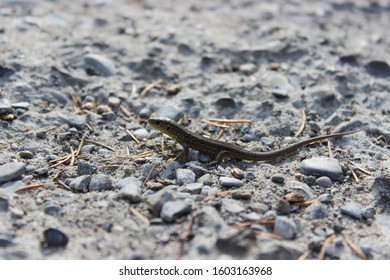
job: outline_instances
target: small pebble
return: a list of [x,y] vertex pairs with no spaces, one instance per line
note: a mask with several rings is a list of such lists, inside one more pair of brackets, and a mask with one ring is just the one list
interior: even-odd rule
[[223,200],[223,208],[228,212],[231,214],[238,214],[244,211],[245,211],[245,207],[244,207],[237,201],[230,199],[225,199],[227,200]]
[[101,114],[103,119],[107,121],[115,121],[117,117],[116,113],[111,111],[107,112],[105,112]]
[[290,213],[291,209],[290,204],[286,201],[283,199],[279,199],[276,204],[275,207],[275,209],[278,215],[288,215]]
[[0,212],[7,212],[9,208],[9,202],[7,198],[5,197],[0,197]]
[[97,172],[97,168],[96,166],[92,164],[88,161],[82,159],[78,159],[80,160],[77,160],[77,172],[79,176],[84,175],[92,175],[96,173]]
[[142,128],[140,129],[138,129],[133,132],[133,134],[136,138],[137,140],[144,141],[148,139],[149,139],[150,136],[148,131],[146,129]]
[[317,202],[310,205],[310,206],[306,208],[305,212],[307,213],[309,220],[313,220],[324,219],[328,217],[328,212],[327,207],[322,204]]
[[252,180],[256,179],[256,178],[255,174],[251,171],[246,171],[248,172],[245,172],[244,178],[248,180]]
[[87,192],[88,190],[88,186],[91,181],[91,176],[89,175],[83,175],[78,177],[77,177],[74,179],[69,183],[69,187],[73,190],[79,192]]
[[120,189],[118,196],[123,197],[121,198],[127,199],[131,202],[136,203],[140,202],[142,199],[141,188],[142,182],[138,179],[134,177],[128,177],[121,180],[115,185],[115,189]]
[[[143,170],[142,173],[143,177],[145,177],[149,176],[151,169],[152,171],[153,165],[152,163],[147,163],[142,166]],[[154,178],[155,176],[159,174],[158,168],[154,168],[153,172],[152,173],[150,178]]]
[[199,183],[190,183],[192,184],[187,184],[179,188],[178,191],[183,192],[187,192],[193,194],[200,194],[203,188],[203,184]]
[[8,99],[0,98],[0,114],[11,114],[13,113],[13,109],[11,103]]
[[350,203],[345,205],[340,208],[341,212],[342,213],[349,216],[360,220],[362,217],[362,213],[361,209],[354,203],[352,202]]
[[176,180],[179,185],[190,184],[195,182],[195,178],[196,178],[195,174],[192,170],[186,169],[177,169],[176,174]]
[[273,183],[282,184],[285,182],[285,178],[284,175],[280,174],[276,174],[272,176],[271,179],[271,180]]
[[112,108],[116,108],[120,105],[121,101],[121,99],[115,96],[112,96],[108,98],[108,105]]
[[277,217],[275,223],[274,229],[274,233],[286,239],[290,240],[294,238],[296,234],[296,226],[293,220],[289,218],[285,217]]
[[165,203],[169,201],[173,201],[176,198],[175,191],[168,189],[165,188],[160,190],[154,194],[150,195],[147,199],[147,201],[153,212],[156,216],[160,216],[160,214],[162,207]]
[[177,219],[191,212],[192,209],[191,204],[183,200],[177,200],[175,201],[169,201],[165,203],[162,207],[160,216],[164,221],[169,222],[173,222]]
[[257,66],[255,64],[251,63],[245,63],[247,64],[243,64],[239,66],[239,72],[245,75],[250,75],[256,72],[257,70]]
[[223,187],[231,187],[238,188],[242,186],[243,184],[244,183],[240,180],[235,178],[229,177],[220,177],[219,180],[220,185]]
[[86,126],[86,117],[81,115],[72,115],[67,118],[67,122],[70,128],[75,128],[80,131],[84,130]]
[[315,184],[321,187],[326,188],[330,187],[332,184],[332,182],[330,178],[325,176],[321,176],[323,177],[320,177],[316,179]]
[[69,239],[66,234],[65,235],[62,231],[52,228],[48,228],[48,229],[44,231],[43,236],[44,234],[44,239],[42,243],[42,246],[51,248],[52,247],[57,248],[62,247],[66,247],[68,243]]
[[88,186],[88,189],[91,191],[101,191],[110,190],[114,187],[112,187],[112,183],[110,179],[107,175],[103,174],[95,174],[97,175],[92,175],[91,180]]
[[24,163],[20,162],[13,162],[1,165],[0,166],[0,183],[8,182],[9,181],[14,180],[20,177],[24,174],[26,169],[26,165]]
[[86,67],[91,69],[96,73],[106,77],[115,75],[115,67],[114,62],[110,59],[102,55],[94,54],[91,53],[89,54],[84,55],[83,59],[86,66]]
[[364,208],[362,212],[363,218],[368,219],[366,220],[370,219],[373,220],[375,217],[375,212],[376,212],[374,207],[368,207]]
[[18,208],[14,207],[16,208],[11,208],[10,211],[11,215],[13,218],[17,218],[18,219],[23,217],[25,213],[24,212],[22,209]]
[[32,159],[34,155],[31,151],[25,150],[24,151],[20,151],[19,154],[21,158],[28,159]]
[[53,216],[57,215],[61,212],[62,208],[57,204],[50,201],[44,203],[44,210],[45,214]]
[[333,196],[330,194],[323,194],[319,196],[319,201],[322,203],[326,203],[324,204],[330,203],[332,202]]
[[301,162],[300,169],[302,173],[306,175],[321,176],[325,176],[329,177],[332,181],[342,182],[344,177],[343,172],[338,160],[333,158],[312,158],[310,159],[306,159]]
[[267,210],[269,211],[265,212],[264,217],[266,220],[272,220],[276,219],[277,215],[277,213],[276,212],[272,210]]

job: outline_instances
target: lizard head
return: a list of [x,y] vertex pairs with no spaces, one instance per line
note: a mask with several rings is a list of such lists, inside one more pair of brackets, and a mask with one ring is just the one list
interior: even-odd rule
[[175,140],[177,139],[178,133],[180,133],[180,126],[174,121],[168,118],[162,117],[152,117],[148,120],[148,124],[154,128],[155,129],[169,136]]

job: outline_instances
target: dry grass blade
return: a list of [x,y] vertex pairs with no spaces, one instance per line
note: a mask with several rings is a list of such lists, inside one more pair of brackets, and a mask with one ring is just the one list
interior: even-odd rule
[[88,143],[103,147],[104,148],[105,148],[114,152],[115,152],[115,149],[112,148],[104,144],[93,140],[87,139],[85,139],[85,142]]
[[230,126],[228,125],[221,124],[214,122],[208,121],[210,120],[204,120],[204,119],[201,121],[207,124],[221,128],[230,128]]
[[101,119],[102,117],[102,116],[96,113],[86,109],[83,109],[82,112],[83,112],[96,117]]
[[86,126],[92,133],[94,131],[93,127],[87,122],[86,121]]
[[306,123],[306,115],[304,110],[301,111],[301,116],[302,118],[300,127],[297,132],[296,132],[294,136],[297,137],[302,133],[305,127]]
[[362,172],[368,175],[372,175],[371,172],[352,162],[350,160],[349,163],[354,166]]
[[367,255],[357,246],[353,243],[349,236],[345,232],[343,235],[345,241],[354,253],[359,257],[363,259],[368,259]]
[[195,222],[196,217],[200,215],[203,212],[201,211],[197,211],[192,215],[190,220],[189,221],[184,227],[182,231],[179,235],[179,247],[176,254],[176,259],[181,259],[184,247],[185,242],[188,238],[192,230],[192,228]]
[[309,206],[319,200],[318,198],[314,198],[316,199],[308,200],[303,202],[299,202],[293,204],[295,205],[300,206]]
[[39,188],[45,186],[45,184],[41,183],[37,184],[28,185],[17,189],[14,191],[17,193],[28,190]]
[[359,179],[356,174],[351,167],[347,164],[347,167],[350,171],[353,177],[355,182],[358,183],[359,183]]
[[330,158],[334,158],[334,157],[331,146],[331,142],[329,139],[327,142],[327,146],[329,157]]
[[85,142],[85,137],[86,137],[84,134],[81,140],[77,150],[75,156],[77,156],[81,154],[81,150]]
[[159,85],[162,83],[162,80],[158,80],[158,81],[153,82],[148,85],[144,88],[140,94],[141,97],[144,97],[150,90]]
[[281,241],[285,239],[284,238],[276,234],[270,233],[265,231],[255,230],[255,234],[261,235],[264,236],[277,240]]
[[320,252],[318,257],[320,260],[324,260],[326,252],[326,248],[335,240],[336,236],[335,234],[331,234],[331,235],[327,237],[324,241],[320,250]]
[[127,130],[125,130],[128,135],[138,144],[140,144],[140,142],[130,131],[126,129]]
[[117,164],[109,164],[107,165],[100,166],[101,169],[111,169],[118,168],[121,166]]
[[224,129],[222,128],[221,128],[218,133],[216,137],[217,140],[221,138],[223,133],[224,133]]
[[70,156],[71,154],[70,165],[72,166],[74,165],[75,159],[75,153],[77,153],[77,151],[75,152],[72,147],[71,145],[70,147],[71,152]]
[[120,105],[119,108],[122,113],[126,116],[129,117],[131,116],[131,111],[126,107],[128,106]]
[[210,118],[206,121],[210,122],[214,122],[229,123],[235,124],[238,123],[236,124],[243,123],[252,123],[252,121],[251,120],[243,119],[222,119],[214,118]]
[[142,184],[142,186],[149,181],[154,171],[157,166],[158,162],[154,162],[154,164],[153,164],[149,173]]
[[148,218],[147,218],[137,210],[134,208],[130,208],[130,212],[135,216],[136,216],[138,220],[142,222],[144,225],[149,226],[150,224],[150,222]]
[[302,255],[298,257],[298,260],[305,260],[311,255],[311,251],[310,250],[306,250],[308,251],[305,251]]
[[239,228],[248,227],[249,227],[255,224],[260,225],[273,225],[275,224],[275,220],[260,220],[258,221],[244,222],[237,225],[235,227]]

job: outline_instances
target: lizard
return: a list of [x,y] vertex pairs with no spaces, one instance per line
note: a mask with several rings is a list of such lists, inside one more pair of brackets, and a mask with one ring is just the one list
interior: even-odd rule
[[268,161],[286,157],[296,152],[305,146],[306,146],[329,139],[342,137],[359,132],[360,130],[319,136],[303,140],[286,147],[277,150],[262,152],[248,151],[234,144],[229,143],[204,137],[193,132],[180,125],[176,122],[168,118],[162,117],[151,117],[148,121],[149,125],[159,131],[169,136],[177,143],[181,144],[183,150],[177,158],[184,159],[188,159],[189,149],[197,150],[202,153],[214,156],[215,160],[209,164],[219,163],[225,159],[231,159],[255,161]]

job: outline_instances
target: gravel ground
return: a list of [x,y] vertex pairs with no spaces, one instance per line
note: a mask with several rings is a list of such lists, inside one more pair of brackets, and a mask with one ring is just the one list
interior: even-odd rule
[[[390,1],[303,1],[238,1],[159,1],[126,0],[118,1],[64,1],[2,0],[0,7],[0,259],[207,259],[390,259],[390,253],[390,145],[390,57]],[[188,162],[176,162],[173,156],[181,149],[147,125],[146,121],[153,113],[180,121],[191,130],[203,135],[234,143],[250,150],[274,150],[296,141],[294,136],[303,122],[303,111],[306,117],[304,130],[297,138],[302,139],[328,133],[360,129],[356,134],[330,142],[331,155],[326,144],[316,144],[284,159],[271,162],[244,162],[228,160],[215,167],[205,165],[210,157],[192,151]],[[211,118],[246,119],[252,123],[231,124],[221,133],[220,128],[202,121]]]

